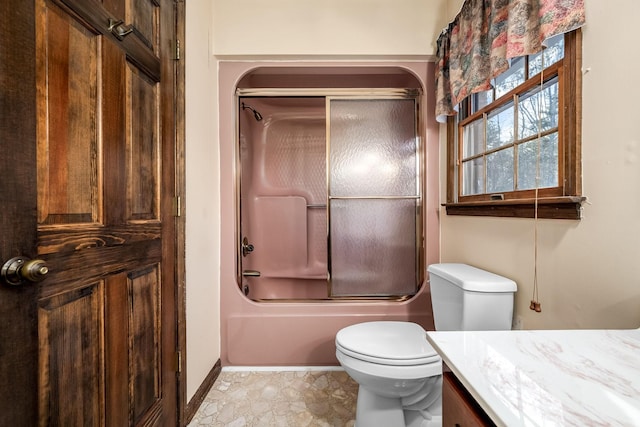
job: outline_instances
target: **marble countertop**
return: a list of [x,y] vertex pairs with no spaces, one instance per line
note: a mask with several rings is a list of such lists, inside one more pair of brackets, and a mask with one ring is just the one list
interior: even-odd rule
[[427,338],[456,376],[498,426],[640,426],[640,329],[628,330],[558,330],[536,331],[475,331],[427,332]]

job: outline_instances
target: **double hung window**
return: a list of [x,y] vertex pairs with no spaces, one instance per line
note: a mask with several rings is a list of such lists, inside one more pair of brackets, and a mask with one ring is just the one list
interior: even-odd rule
[[449,159],[448,176],[447,213],[452,214],[532,217],[537,206],[539,217],[579,218],[581,198],[580,173],[580,69],[579,62],[580,34],[577,30],[570,33],[558,35],[547,40],[545,49],[541,53],[511,59],[510,68],[492,80],[492,90],[471,94],[460,103],[458,115],[448,119],[448,153]]

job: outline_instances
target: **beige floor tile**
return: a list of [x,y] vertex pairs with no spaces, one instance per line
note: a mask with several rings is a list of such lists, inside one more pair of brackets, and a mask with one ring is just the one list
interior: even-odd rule
[[357,384],[343,371],[276,371],[272,372],[254,371],[222,371],[218,378],[188,427],[237,427],[248,426],[255,427],[353,427],[354,423],[357,394]]

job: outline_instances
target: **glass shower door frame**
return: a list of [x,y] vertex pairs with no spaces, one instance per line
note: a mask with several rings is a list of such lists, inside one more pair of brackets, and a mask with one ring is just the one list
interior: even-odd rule
[[[254,88],[252,89],[238,89],[236,93],[236,105],[239,112],[241,98],[248,97],[278,98],[283,97],[293,98],[300,97],[321,97],[325,98],[326,130],[326,203],[308,204],[306,208],[315,210],[326,209],[327,267],[327,297],[320,299],[310,298],[309,302],[328,301],[373,300],[371,301],[388,300],[404,301],[412,297],[419,289],[424,279],[423,222],[423,203],[424,151],[420,130],[422,126],[420,115],[422,90],[414,89],[384,88],[342,89],[332,89],[328,88],[316,89],[266,88],[268,89]],[[410,196],[385,196],[348,198],[339,196],[330,196],[331,175],[330,152],[331,146],[331,102],[337,100],[373,101],[378,100],[413,100],[413,134],[415,138],[415,193]],[[351,295],[336,295],[333,291],[333,281],[331,251],[331,203],[348,200],[408,200],[415,201],[415,234],[414,238],[415,284],[411,292],[398,294],[371,295],[367,294]],[[236,151],[236,192],[237,214],[236,225],[237,244],[236,259],[238,286],[243,289],[244,277],[242,247],[243,230],[242,217],[243,207],[241,202],[242,184],[242,168],[239,141],[239,118],[236,124],[238,145]],[[260,302],[301,301],[295,298],[256,299]]]

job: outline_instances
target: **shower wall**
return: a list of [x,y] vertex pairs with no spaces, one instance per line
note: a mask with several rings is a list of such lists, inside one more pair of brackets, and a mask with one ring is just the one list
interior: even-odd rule
[[260,271],[260,277],[245,277],[241,280],[249,298],[256,300],[268,299],[319,299],[327,297],[327,226],[326,203],[326,134],[324,97],[309,98],[242,98],[242,102],[260,112],[264,120],[258,121],[249,109],[241,110],[239,114],[239,128],[241,183],[241,233],[255,249],[242,258],[242,270]]
[[[221,317],[221,359],[223,366],[266,366],[337,365],[334,341],[336,332],[341,328],[359,322],[375,320],[396,320],[413,321],[433,330],[433,323],[428,282],[424,283],[416,295],[404,301],[370,301],[352,300],[334,301],[258,302],[246,297],[237,282],[237,268],[241,242],[238,237],[244,213],[236,211],[241,194],[236,184],[241,168],[237,161],[239,154],[236,149],[238,138],[256,137],[257,126],[274,125],[274,133],[284,140],[286,132],[279,131],[276,118],[269,105],[245,101],[261,113],[264,123],[257,123],[249,110],[239,110],[235,91],[240,83],[255,80],[305,83],[297,69],[328,76],[336,82],[356,81],[363,87],[368,86],[367,76],[379,87],[389,81],[386,70],[393,69],[391,78],[413,79],[428,94],[433,93],[433,65],[427,62],[388,62],[221,61],[219,66],[221,221],[220,297]],[[426,265],[439,261],[438,186],[439,144],[438,127],[430,113],[433,109],[433,100],[426,96],[421,111],[419,135],[424,148],[423,168],[424,210],[421,240]],[[289,210],[302,212],[302,204],[314,205],[321,190],[300,185],[293,194],[278,191],[277,179],[297,180],[304,184],[305,176],[302,169],[282,175],[266,170],[243,173],[242,180],[256,180],[259,174],[270,176],[271,182],[263,188],[271,199],[253,201],[261,208],[278,212]],[[302,268],[294,267],[290,257],[302,256],[295,250],[295,238],[271,258],[281,276],[291,273],[301,276],[305,275],[309,281],[326,282],[315,275],[325,270],[322,242],[317,240],[313,226],[307,228],[307,261]],[[308,105],[303,116],[315,139],[320,140],[322,131],[315,123],[314,106]],[[262,237],[267,247],[284,240],[277,224]],[[236,134],[237,120],[254,120],[246,135]],[[254,252],[243,259],[259,262],[257,243]],[[307,223],[317,221],[309,217],[315,211],[307,206]],[[286,76],[286,68],[291,69],[294,76]],[[286,117],[280,117],[280,123],[286,123]],[[301,223],[303,214],[296,214]],[[326,230],[326,224],[316,226]],[[384,72],[370,72],[377,68]],[[300,157],[301,162],[309,161]],[[295,133],[292,127],[288,132]]]

